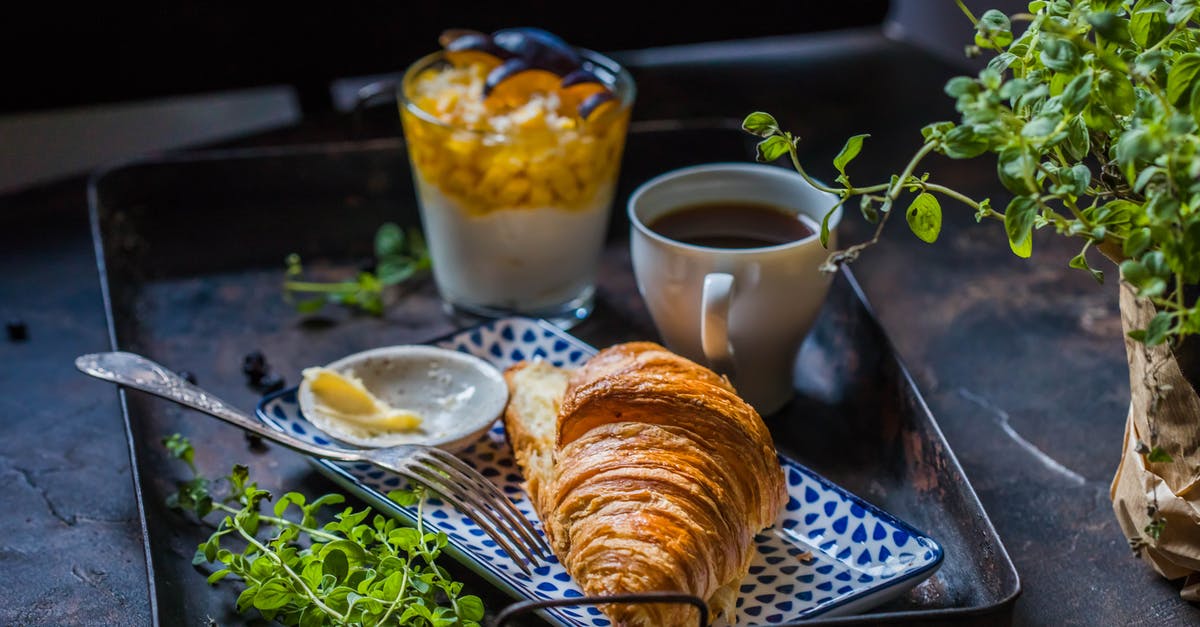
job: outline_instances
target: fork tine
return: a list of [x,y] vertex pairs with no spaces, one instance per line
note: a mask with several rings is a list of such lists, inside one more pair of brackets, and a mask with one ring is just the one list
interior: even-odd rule
[[440,449],[431,448],[424,451],[431,457],[445,466],[439,469],[446,472],[459,481],[468,481],[492,495],[495,504],[500,504],[500,512],[511,526],[515,527],[529,545],[533,547],[543,559],[550,557],[552,552],[546,541],[537,531],[530,520],[516,508],[508,497],[496,486],[463,461]]
[[517,542],[516,548],[509,540],[517,540],[485,503],[481,503],[469,494],[462,494],[455,491],[458,486],[436,471],[426,466],[411,465],[406,468],[405,476],[412,476],[417,481],[429,487],[468,515],[503,548],[526,574],[530,574],[528,567],[518,558],[523,555],[529,563],[535,565],[539,562],[537,558],[524,544]]
[[489,503],[524,540],[527,545],[543,558],[548,558],[553,554],[548,545],[529,519],[524,516],[498,487],[480,476],[470,468],[459,464],[443,465],[436,454],[432,459],[427,460],[431,466],[457,480],[472,485],[478,490],[484,493]]

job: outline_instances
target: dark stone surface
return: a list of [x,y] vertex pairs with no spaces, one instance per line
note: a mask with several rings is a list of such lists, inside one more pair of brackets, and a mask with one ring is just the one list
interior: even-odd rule
[[[1132,557],[1113,517],[1107,490],[1117,463],[1129,394],[1114,285],[1098,286],[1084,273],[1066,268],[1075,245],[1039,233],[1032,261],[1015,259],[996,225],[976,226],[965,211],[946,205],[947,223],[938,243],[929,247],[906,234],[904,224],[890,224],[883,243],[863,256],[854,271],[976,489],[1022,577],[1023,594],[1014,607],[1018,624],[1196,624],[1200,609],[1178,599],[1178,589]],[[6,591],[0,597],[0,624],[145,624],[151,616],[143,551],[119,405],[111,385],[86,379],[71,367],[73,356],[109,347],[87,224],[84,185],[75,181],[0,199],[0,319],[20,318],[29,325],[27,342],[0,342],[0,471],[7,484],[0,520],[6,531],[0,549]],[[804,137],[804,156],[818,176],[830,178],[828,162],[850,133],[874,133],[852,170],[856,181],[871,181],[903,163],[919,143],[918,128],[928,121],[951,118],[954,112],[939,87],[954,70],[868,32],[822,37],[737,58],[724,52],[699,63],[646,58],[634,70],[642,88],[636,114],[643,120],[677,117],[741,118],[749,110],[768,109]],[[607,298],[578,334],[630,339],[651,334],[627,280],[613,274],[600,281]],[[194,371],[201,382],[241,405],[257,397],[240,382],[240,352],[166,364]],[[972,193],[1007,200],[994,181],[994,162],[931,163],[937,179]],[[314,120],[305,126],[257,139],[272,144],[347,137],[351,126],[344,120]],[[384,341],[429,339],[424,333],[454,327],[451,320],[429,325],[429,312],[395,308],[395,325]],[[191,604],[214,592],[193,572],[192,584],[166,592],[177,603]],[[332,486],[309,472],[277,477],[289,487],[315,492]],[[163,538],[186,555],[193,549],[171,533],[187,523],[161,517]],[[867,236],[866,226],[849,214],[840,233],[847,243]],[[270,454],[243,453],[264,470],[291,454],[269,446]],[[198,433],[231,429],[211,421],[185,418],[181,409],[178,420]],[[313,353],[299,352],[272,362],[282,371],[305,364]],[[159,331],[204,324],[203,320],[153,319]],[[245,327],[246,344],[284,346],[285,337],[261,338]],[[172,298],[205,298],[203,284],[171,294]],[[236,460],[201,459],[208,468]],[[246,293],[244,298],[273,298],[273,294]],[[146,482],[169,482],[172,477],[146,477]],[[233,616],[212,616],[224,625]]]

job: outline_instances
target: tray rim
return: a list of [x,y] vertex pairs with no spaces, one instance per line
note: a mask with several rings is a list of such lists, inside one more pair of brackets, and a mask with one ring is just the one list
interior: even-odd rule
[[[797,460],[777,452],[782,468],[795,470],[808,476],[827,490],[841,495],[876,517],[914,536],[932,543],[933,560],[897,578],[879,581],[885,585],[865,589],[839,599],[816,612],[801,619],[807,623],[818,617],[834,614],[839,610],[863,601],[873,595],[894,595],[907,590],[936,573],[945,559],[945,548],[934,536],[840,485]],[[323,474],[360,498],[369,502],[381,511],[413,521],[408,511],[390,502],[369,486],[364,486],[346,469],[331,461],[308,456],[307,460]],[[442,345],[463,335],[512,321],[519,321],[539,328],[591,355],[595,355],[600,349],[546,320],[521,316],[510,316],[480,322],[423,342],[424,345]],[[536,601],[540,599],[524,594],[514,586],[498,577],[481,562],[472,558],[469,553],[450,543],[446,547],[455,559],[510,595],[522,600]],[[288,402],[281,399],[296,393],[299,386],[291,386],[261,397],[255,408],[255,417],[265,424],[280,431],[285,430],[273,420],[268,411],[273,404]],[[856,613],[851,615],[861,619],[868,614]]]
[[[188,149],[141,156],[118,162],[94,170],[87,177],[88,218],[105,316],[105,324],[111,350],[120,350],[111,284],[106,259],[100,212],[100,186],[113,175],[142,166],[167,165],[184,165],[214,161],[311,155],[334,152],[343,153],[403,149],[403,138],[378,138],[366,140],[317,141],[275,146]],[[937,621],[958,620],[994,614],[1010,609],[1022,593],[1021,578],[1002,539],[997,532],[972,483],[933,415],[903,358],[898,352],[850,267],[842,266],[839,270],[863,307],[870,321],[880,328],[883,347],[893,360],[913,394],[920,412],[940,442],[951,470],[963,478],[964,496],[978,513],[977,521],[998,550],[999,565],[1014,584],[1007,595],[996,601],[983,605],[916,610],[905,610],[868,614],[871,623],[929,620]],[[116,391],[123,420],[147,576],[147,591],[152,626],[161,626],[156,578],[138,459],[138,453],[125,389],[117,385]],[[730,129],[728,119],[715,120],[646,120],[636,128],[632,124],[629,132],[722,131]],[[800,624],[807,625],[834,625],[863,624],[864,614],[838,617],[815,617]],[[434,341],[453,334],[452,332],[426,341]]]

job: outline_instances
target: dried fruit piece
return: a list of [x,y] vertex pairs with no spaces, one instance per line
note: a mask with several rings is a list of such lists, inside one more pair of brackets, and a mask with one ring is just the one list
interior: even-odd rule
[[256,350],[248,353],[243,357],[243,361],[242,370],[250,384],[256,386],[260,384],[268,372],[268,369],[265,357],[261,351]]
[[281,390],[285,387],[286,383],[285,379],[280,375],[273,373],[269,373],[261,379],[259,386],[264,394],[275,392]]
[[11,320],[5,323],[7,336],[9,341],[14,342],[24,341],[28,339],[28,329],[26,323],[21,320]]

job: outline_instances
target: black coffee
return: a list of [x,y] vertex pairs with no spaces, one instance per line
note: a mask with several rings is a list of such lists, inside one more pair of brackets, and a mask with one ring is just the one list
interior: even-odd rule
[[720,201],[687,205],[671,211],[648,223],[650,229],[670,239],[692,245],[716,248],[735,249],[759,248],[785,244],[811,236],[813,231],[796,213],[770,204],[754,202],[730,201]]

